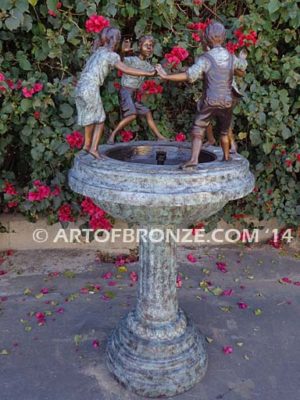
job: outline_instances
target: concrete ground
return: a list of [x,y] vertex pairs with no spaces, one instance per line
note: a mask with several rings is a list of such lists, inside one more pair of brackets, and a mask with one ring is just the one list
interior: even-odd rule
[[[94,251],[72,250],[34,250],[4,254],[0,268],[0,400],[136,400],[140,398],[122,388],[108,373],[105,366],[105,349],[108,336],[119,320],[135,303],[136,283],[131,283],[129,273],[138,270],[137,263],[127,263],[127,270],[118,271],[114,264],[101,262]],[[251,247],[223,247],[200,250],[179,248],[179,270],[182,275],[182,287],[177,290],[181,307],[189,314],[206,337],[209,362],[208,371],[202,382],[189,391],[175,398],[184,400],[300,400],[300,285],[300,256],[293,251],[283,254],[269,246]],[[233,350],[230,355],[223,352],[223,346],[230,346]],[[196,258],[196,262],[190,262],[186,257],[190,253]],[[106,272],[112,272],[111,280],[102,278]],[[102,286],[99,291],[87,283]],[[230,296],[219,295],[225,289]]]

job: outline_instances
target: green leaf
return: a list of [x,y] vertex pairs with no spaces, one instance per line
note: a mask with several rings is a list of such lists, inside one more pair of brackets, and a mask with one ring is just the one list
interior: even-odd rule
[[151,0],[141,0],[140,3],[140,9],[144,9],[148,8],[151,4]]
[[32,100],[28,99],[22,99],[20,104],[21,110],[25,112],[29,110],[32,106]]
[[53,10],[51,11],[56,11],[56,7],[57,7],[58,0],[47,0],[47,5],[48,9]]
[[8,30],[12,31],[20,27],[23,22],[24,18],[22,13],[17,9],[16,8],[12,10],[11,9],[10,14],[11,16],[5,20],[5,24]]
[[29,4],[31,4],[34,8],[36,6],[39,0],[28,0]]
[[15,5],[16,8],[22,13],[23,13],[29,10],[28,0],[16,0]]
[[70,118],[73,114],[73,109],[69,104],[65,103],[62,103],[60,107],[61,114],[59,115],[63,118],[66,119]]
[[213,295],[218,296],[219,296],[223,293],[223,289],[219,287],[217,287],[213,289],[209,289],[209,293],[210,291]]
[[1,350],[0,351],[0,355],[9,355],[10,354],[8,350],[4,349],[3,349]]
[[66,278],[71,278],[71,279],[76,277],[76,275],[73,271],[67,270],[65,272],[64,270],[63,276]]
[[281,5],[280,1],[276,0],[271,0],[270,2],[269,0],[268,9],[269,13],[272,14],[276,12],[280,7]]
[[147,23],[144,19],[140,19],[136,24],[134,29],[135,35],[136,33],[137,38],[141,37],[145,31],[147,24]]
[[0,9],[4,11],[10,10],[13,6],[13,1],[11,0],[1,0],[1,5]]
[[262,146],[265,153],[266,154],[267,154],[271,153],[273,145],[271,142],[267,142],[262,144],[264,145]]
[[83,338],[83,336],[81,335],[75,335],[73,340],[74,340],[75,345],[78,346],[79,346]]

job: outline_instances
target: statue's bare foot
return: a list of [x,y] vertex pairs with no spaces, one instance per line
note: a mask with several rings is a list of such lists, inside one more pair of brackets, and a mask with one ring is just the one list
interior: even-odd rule
[[106,143],[109,145],[111,145],[115,144],[115,136],[111,134],[110,135]]
[[227,161],[225,162],[231,161],[231,157],[225,158],[224,156],[222,160],[223,161]]
[[101,159],[101,157],[97,151],[90,150],[89,153],[89,154],[95,158],[96,159]]
[[210,142],[211,141],[206,141],[205,144],[204,142],[202,147],[216,146],[214,145],[216,145],[216,141]]
[[231,146],[230,153],[231,154],[237,154],[237,146],[238,145],[234,144]]
[[198,165],[198,161],[196,160],[191,159],[190,161],[189,159],[189,161],[185,163],[180,166],[180,169],[184,170],[189,169],[195,169]]
[[82,148],[83,153],[84,152],[89,153],[90,149],[89,147],[85,146]]

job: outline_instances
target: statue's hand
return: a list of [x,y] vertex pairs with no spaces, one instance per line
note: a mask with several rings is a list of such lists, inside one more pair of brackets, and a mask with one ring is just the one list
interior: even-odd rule
[[166,72],[160,64],[157,64],[156,67],[155,66],[157,72],[160,77],[164,79],[165,78],[167,77],[167,73]]
[[239,58],[244,60],[246,59],[248,54],[246,50],[244,49],[242,49],[239,54]]

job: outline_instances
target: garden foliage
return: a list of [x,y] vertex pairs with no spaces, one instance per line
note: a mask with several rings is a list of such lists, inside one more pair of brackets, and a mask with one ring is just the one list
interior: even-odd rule
[[[202,53],[200,37],[202,26],[209,19],[221,20],[228,29],[227,39],[229,48],[234,51],[241,35],[257,33],[248,49],[248,73],[238,84],[246,94],[235,110],[235,134],[240,152],[248,158],[256,177],[256,186],[253,193],[242,200],[228,204],[218,216],[226,219],[247,214],[263,219],[276,217],[285,224],[297,225],[296,207],[300,197],[300,178],[299,91],[300,46],[297,31],[300,22],[299,1],[289,0],[282,2],[275,0],[224,1],[214,0],[201,1],[147,0],[62,0],[0,0],[0,104],[1,110],[0,133],[0,160],[1,170],[0,183],[2,211],[9,212],[19,211],[34,220],[41,214],[47,215],[50,222],[74,220],[81,212],[93,219],[93,212],[103,214],[88,201],[82,208],[82,198],[72,193],[67,184],[67,174],[75,153],[82,144],[82,129],[76,125],[76,113],[73,95],[74,86],[89,55],[99,20],[92,15],[102,16],[109,20],[111,25],[120,28],[124,37],[132,37],[134,42],[144,33],[151,33],[156,39],[153,63],[160,62],[173,72],[185,69]],[[162,82],[155,78],[157,85],[149,83],[145,85],[145,92],[150,93],[145,100],[150,106],[162,134],[173,137],[182,132],[188,139],[197,100],[202,94],[202,82],[177,84]],[[102,97],[107,114],[106,129],[108,134],[120,119],[118,96],[120,78],[114,70],[110,75],[102,91]],[[152,138],[143,120],[138,120],[118,140],[130,140],[132,133],[139,139]],[[168,62],[180,47],[179,62]]]

